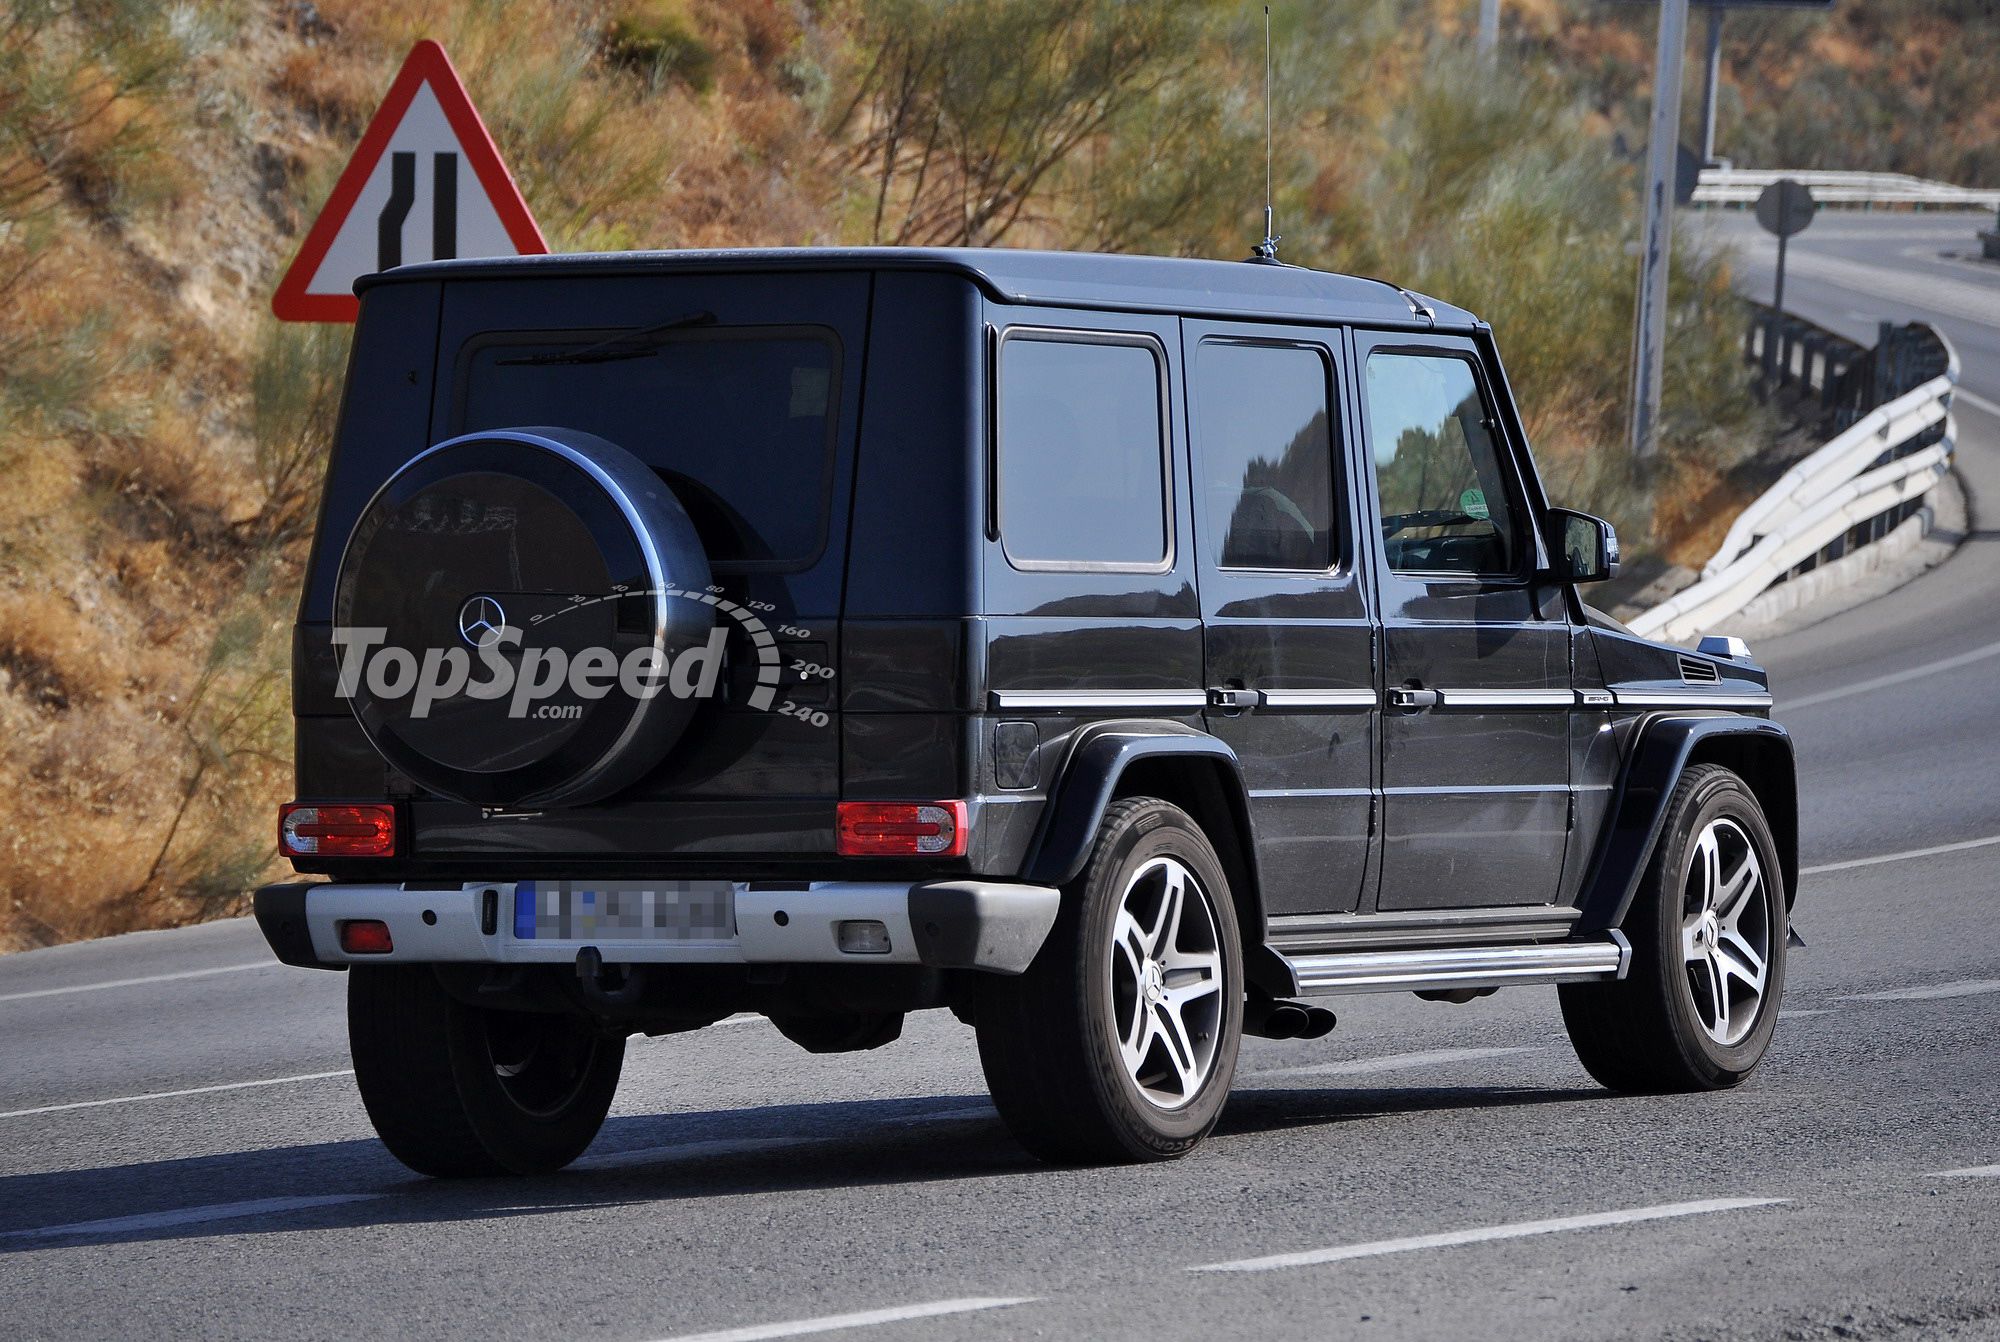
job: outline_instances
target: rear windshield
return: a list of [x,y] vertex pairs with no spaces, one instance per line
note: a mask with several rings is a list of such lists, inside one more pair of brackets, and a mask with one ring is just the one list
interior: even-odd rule
[[831,332],[817,327],[706,329],[647,337],[644,349],[620,349],[619,357],[571,363],[537,361],[543,356],[579,351],[617,337],[617,331],[506,333],[480,337],[469,344],[459,366],[459,432],[509,427],[558,426],[594,433],[636,455],[675,488],[718,571],[803,568],[815,560],[825,544],[839,380],[839,345]]

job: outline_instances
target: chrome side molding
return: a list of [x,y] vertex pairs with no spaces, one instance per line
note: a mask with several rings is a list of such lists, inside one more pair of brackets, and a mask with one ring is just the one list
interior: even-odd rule
[[994,709],[1040,709],[1048,711],[1110,711],[1136,709],[1199,711],[1208,706],[1208,695],[1201,690],[1106,690],[1023,689],[991,691],[990,700]]

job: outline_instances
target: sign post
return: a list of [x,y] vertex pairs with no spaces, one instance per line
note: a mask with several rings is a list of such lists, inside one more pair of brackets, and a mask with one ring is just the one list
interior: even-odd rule
[[1795,179],[1784,178],[1767,187],[1759,196],[1755,209],[1760,225],[1778,237],[1778,243],[1773,310],[1765,335],[1762,364],[1763,377],[1767,385],[1775,371],[1777,351],[1783,320],[1783,304],[1788,238],[1808,227],[1816,214],[1816,203],[1809,189]]
[[[1689,0],[1658,0],[1659,23],[1644,200],[1645,217],[1636,319],[1628,445],[1635,458],[1645,460],[1657,451],[1657,424],[1663,374],[1667,284],[1674,202],[1668,190],[1679,145],[1680,93]],[[1714,84],[1720,69],[1720,26],[1711,24],[1709,58],[1711,81],[1705,114],[1704,159],[1712,157]],[[1740,8],[1830,8],[1835,0],[1696,0],[1705,6]]]
[[1668,274],[1674,202],[1670,191],[1679,143],[1680,102],[1688,0],[1661,0],[1644,200],[1645,220],[1640,259],[1640,278],[1629,443],[1634,458],[1649,459],[1657,449],[1657,422],[1663,376]]
[[361,276],[415,261],[544,253],[549,249],[522,196],[442,47],[427,39],[414,46],[274,294],[271,307],[278,318],[291,321],[353,322],[360,308],[352,286]]

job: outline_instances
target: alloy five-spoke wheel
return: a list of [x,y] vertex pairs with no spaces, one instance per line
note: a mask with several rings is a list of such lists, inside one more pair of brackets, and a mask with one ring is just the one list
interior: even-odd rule
[[1783,990],[1788,923],[1784,868],[1756,794],[1740,775],[1718,764],[1700,763],[1687,767],[1665,804],[1661,835],[1621,925],[1633,948],[1629,972],[1621,981],[1565,984],[1559,990],[1564,1020],[1580,1059],[1595,1078],[1613,1089],[1644,1092],[1712,1089],[1736,1085],[1759,1064],[1772,1038]]
[[1119,905],[1109,955],[1112,1018],[1125,1071],[1145,1099],[1163,1109],[1179,1109],[1199,1094],[1215,1063],[1223,1010],[1223,963],[1216,921],[1209,897],[1198,878],[1177,858],[1163,855],[1133,872]]
[[1736,1046],[1750,1033],[1761,1012],[1769,979],[1771,923],[1756,846],[1738,822],[1724,816],[1709,821],[1690,848],[1684,891],[1681,945],[1696,1012],[1710,1038],[1725,1046]]
[[1020,1142],[1043,1159],[1066,1162],[1160,1160],[1190,1151],[1213,1128],[1227,1099],[1240,1045],[1244,996],[1243,956],[1229,883],[1215,851],[1190,815],[1162,799],[1130,798],[1107,806],[1089,861],[1066,887],[1058,920],[1026,974],[976,976],[975,1015],[981,1058],[996,1106]]

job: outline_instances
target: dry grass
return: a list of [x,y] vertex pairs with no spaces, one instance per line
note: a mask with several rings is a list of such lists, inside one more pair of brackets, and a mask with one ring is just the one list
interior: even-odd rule
[[[876,184],[852,175],[853,147],[881,123],[865,116],[836,132],[890,20],[918,0],[317,0],[313,7],[268,0],[100,0],[70,8],[47,2],[36,25],[0,27],[0,508],[0,949],[231,913],[274,862],[270,815],[289,790],[288,629],[347,340],[346,328],[281,328],[264,314],[277,277],[413,41],[435,36],[447,46],[555,248],[856,243],[872,236]],[[1630,321],[1631,188],[1607,150],[1613,131],[1632,131],[1651,46],[1647,19],[1578,0],[1508,0],[1513,59],[1497,80],[1452,63],[1472,11],[1458,0],[1329,0],[1278,9],[1278,173],[1287,258],[1391,275],[1477,309],[1498,325],[1553,493],[1614,515],[1635,542],[1698,559],[1735,505],[1730,467],[1765,429],[1734,397],[1734,313],[1722,272],[1681,258],[1667,408],[1670,468],[1649,487],[1617,452]],[[1261,225],[1261,26],[1251,9],[1210,2],[1171,56],[1199,60],[1032,185],[1018,240],[1240,256]],[[1964,162],[1975,137],[2000,144],[2000,108],[1939,19],[1896,4],[1846,7],[1825,39],[1858,71],[1903,39],[1923,73],[1910,116]],[[1782,99],[1838,99],[1838,71],[1808,74],[1775,37],[1742,68],[1774,77],[1769,97],[1745,87],[1751,137]],[[1010,68],[978,51],[945,62],[959,80]],[[1731,18],[1746,44],[1765,30]]]

